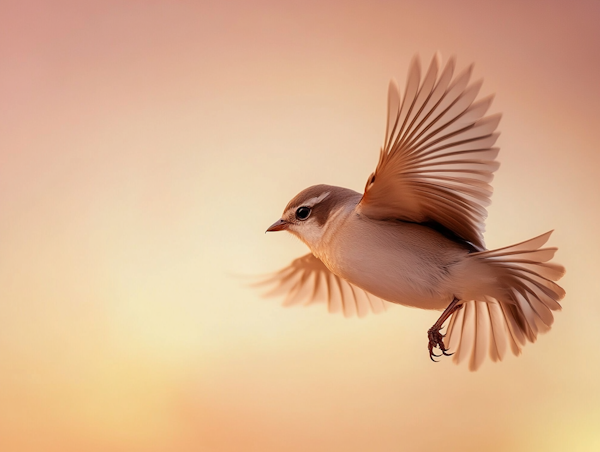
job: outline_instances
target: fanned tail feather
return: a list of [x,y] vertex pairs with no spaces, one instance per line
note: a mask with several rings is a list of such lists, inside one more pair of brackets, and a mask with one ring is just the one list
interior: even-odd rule
[[543,333],[549,330],[553,322],[553,311],[562,309],[559,301],[565,296],[565,292],[556,282],[565,274],[565,269],[561,265],[549,262],[558,248],[541,248],[548,240],[552,231],[531,239],[502,249],[473,253],[470,257],[483,260],[486,265],[493,267],[503,294],[495,297],[487,296],[480,300],[466,301],[462,309],[452,315],[444,341],[447,348],[455,352],[454,361],[458,363],[469,359],[469,370],[476,370],[488,355],[494,361],[502,360],[509,347],[514,355],[519,355],[523,346],[528,342],[535,342],[539,333]]

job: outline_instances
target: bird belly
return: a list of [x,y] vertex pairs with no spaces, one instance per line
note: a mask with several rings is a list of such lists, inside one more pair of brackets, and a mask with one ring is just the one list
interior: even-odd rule
[[372,294],[390,302],[412,307],[437,310],[444,309],[453,299],[452,267],[465,258],[467,251],[429,228],[416,224],[391,221],[375,221],[352,214],[331,239],[327,255],[319,256],[332,272]]

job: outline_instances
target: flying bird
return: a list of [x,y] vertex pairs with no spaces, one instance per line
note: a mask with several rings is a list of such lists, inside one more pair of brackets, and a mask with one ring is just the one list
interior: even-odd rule
[[[454,57],[441,68],[441,58],[436,54],[423,78],[418,57],[412,60],[403,97],[393,79],[389,85],[387,127],[376,170],[368,177],[363,194],[347,188],[317,184],[300,192],[287,204],[280,219],[270,226],[267,231],[288,231],[303,241],[311,251],[267,280],[288,293],[287,301],[292,303],[304,299],[311,302],[324,292],[331,310],[342,309],[346,314],[384,311],[386,302],[444,312],[426,334],[430,358],[453,355],[455,363],[468,359],[470,370],[476,370],[488,356],[494,361],[502,360],[509,348],[517,356],[527,341],[534,342],[539,334],[551,329],[554,311],[562,309],[559,303],[566,293],[556,282],[566,273],[563,266],[550,262],[558,248],[543,248],[553,231],[514,245],[487,251],[482,234],[492,191],[491,182],[499,164],[496,160],[499,150],[495,145],[500,114],[485,116],[494,96],[477,99],[482,82],[469,83],[473,65],[456,75]],[[441,332],[447,321],[446,335]]]

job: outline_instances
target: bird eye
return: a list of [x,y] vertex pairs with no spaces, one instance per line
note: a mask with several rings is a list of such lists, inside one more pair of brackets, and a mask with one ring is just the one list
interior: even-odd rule
[[295,214],[297,219],[302,221],[305,220],[310,216],[311,210],[309,207],[302,206],[297,209]]

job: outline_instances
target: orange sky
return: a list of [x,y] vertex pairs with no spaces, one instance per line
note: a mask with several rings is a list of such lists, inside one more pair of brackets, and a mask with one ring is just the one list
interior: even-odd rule
[[[428,451],[441,448],[450,451],[600,451],[600,357],[596,346],[600,316],[599,240],[597,233],[600,153],[597,148],[600,54],[599,1],[405,2],[380,0],[340,2],[56,1],[0,2],[0,393],[0,450],[20,452],[55,451]],[[307,251],[300,242],[283,234],[263,234],[293,195],[310,184],[327,183],[361,190],[376,163],[385,128],[386,89],[391,76],[403,85],[410,58],[418,52],[427,62],[437,49],[444,56],[457,55],[459,68],[475,61],[475,78],[485,77],[483,94],[497,93],[491,112],[503,112],[500,161],[485,235],[488,248],[500,247],[555,229],[550,245],[558,246],[557,261],[566,266],[564,307],[551,332],[500,364],[486,363],[476,374],[447,360],[434,366],[427,357],[425,333],[438,314],[398,307],[360,320],[327,314],[323,306],[284,309],[276,299],[264,299],[233,275],[267,273]]]

